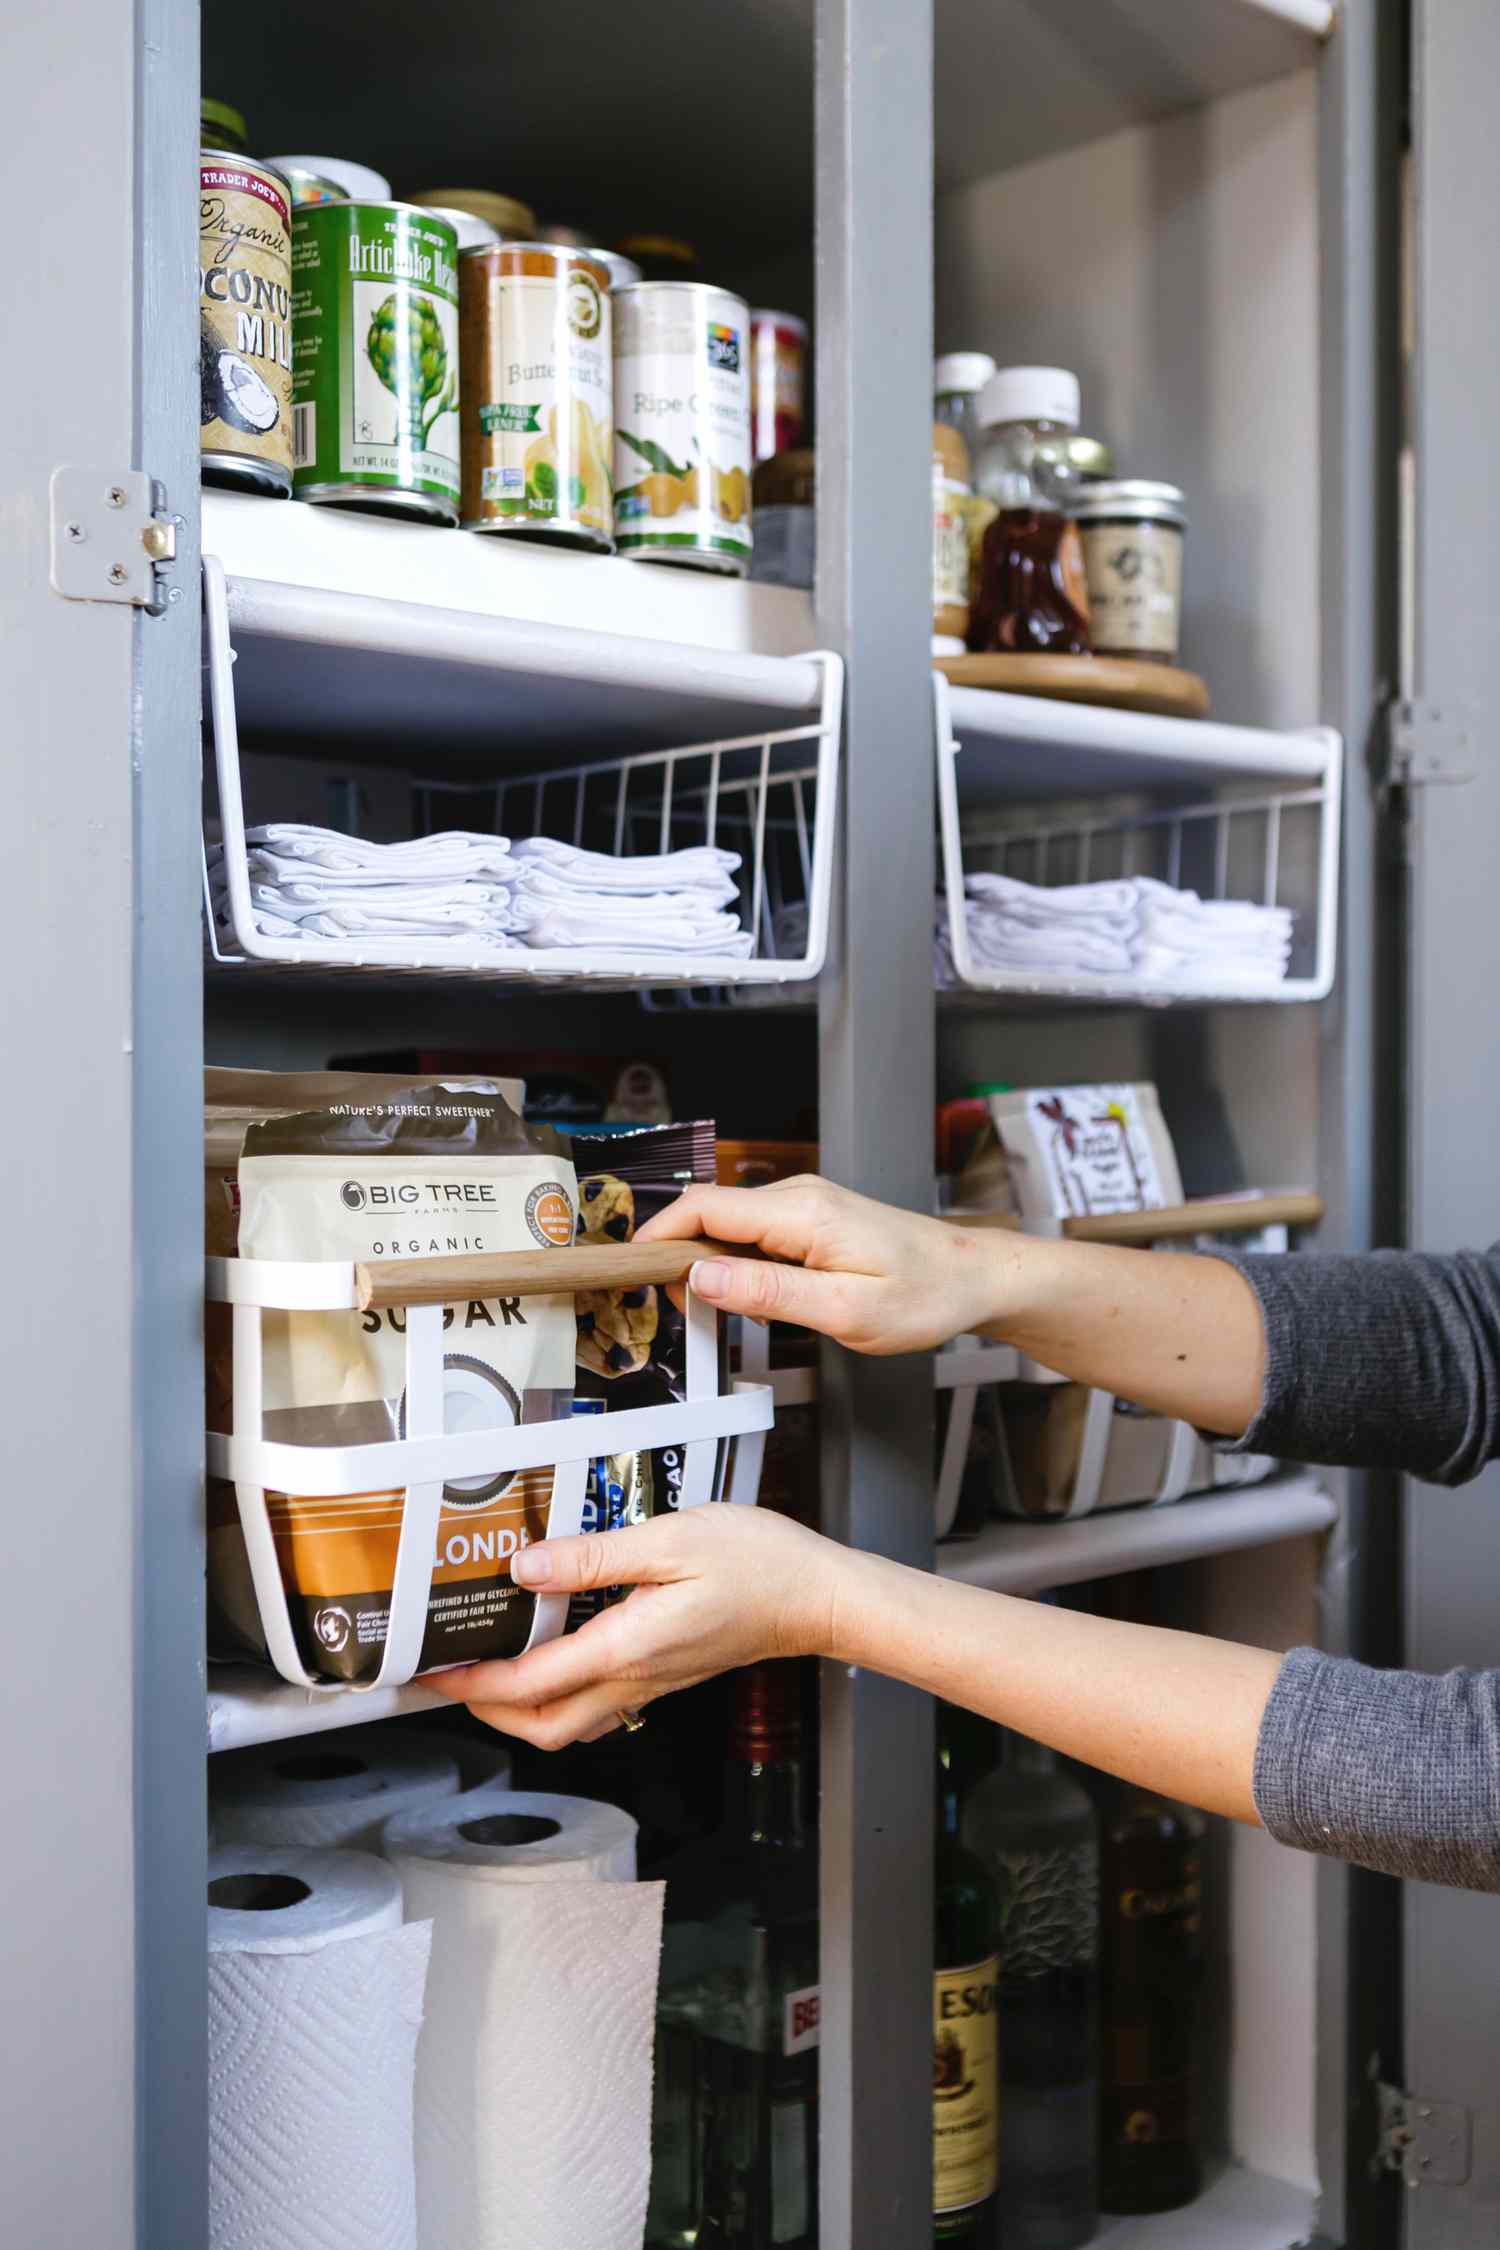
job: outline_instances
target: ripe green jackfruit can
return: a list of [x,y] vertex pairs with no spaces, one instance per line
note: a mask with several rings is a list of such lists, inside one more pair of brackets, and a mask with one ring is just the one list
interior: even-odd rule
[[453,225],[413,206],[367,200],[304,206],[295,210],[292,246],[294,494],[298,499],[413,515],[449,525],[459,520],[459,389],[457,239]]

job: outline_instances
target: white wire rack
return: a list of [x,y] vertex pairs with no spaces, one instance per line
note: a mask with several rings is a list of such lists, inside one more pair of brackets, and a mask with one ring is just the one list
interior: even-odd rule
[[[960,992],[1011,994],[1049,1000],[1216,1003],[1293,1002],[1326,998],[1335,975],[1342,741],[1332,729],[1285,736],[996,695],[967,708],[995,707],[993,732],[959,739],[948,682],[934,674],[939,830],[947,934]],[[975,957],[964,908],[966,876],[980,872],[1004,873],[1044,887],[1147,874],[1210,899],[1240,899],[1292,908],[1294,936],[1288,975],[1252,980],[1200,974],[1175,983],[1129,976],[989,968]]]
[[[547,1530],[556,1537],[581,1530],[588,1462],[606,1441],[612,1452],[681,1447],[684,1459],[679,1507],[712,1500],[720,1440],[764,1432],[774,1415],[770,1386],[741,1380],[720,1393],[716,1313],[696,1296],[686,1299],[685,1396],[673,1404],[492,1429],[445,1431],[444,1306],[407,1305],[402,1437],[352,1446],[278,1442],[264,1439],[263,1314],[267,1309],[354,1311],[359,1301],[353,1263],[209,1258],[205,1293],[233,1308],[233,1430],[208,1433],[209,1472],[233,1484],[250,1573],[271,1661],[283,1680],[298,1688],[363,1693],[330,1685],[307,1666],[293,1625],[268,1505],[268,1492],[359,1504],[373,1493],[403,1492],[402,1520],[383,1646],[372,1692],[409,1683],[421,1659],[446,1489],[460,1480],[556,1465]],[[567,1596],[540,1596],[528,1646],[556,1637],[564,1629]],[[490,1294],[484,1257],[451,1261],[470,1271],[469,1294]],[[730,1497],[753,1503],[757,1485],[741,1480]]]
[[[821,686],[816,715],[804,725],[474,781],[410,775],[412,834],[454,825],[461,805],[464,827],[490,823],[496,835],[543,835],[622,858],[711,844],[740,854],[738,914],[753,943],[745,958],[652,949],[504,947],[478,939],[290,938],[258,929],[247,861],[245,782],[237,723],[227,590],[221,565],[204,557],[205,651],[216,801],[206,817],[203,868],[207,944],[212,963],[228,971],[269,967],[310,977],[348,972],[479,977],[528,985],[633,988],[790,984],[817,978],[827,949],[843,689],[843,661],[831,652],[811,652]],[[209,828],[224,852],[225,915],[217,919],[209,874]],[[257,809],[259,819],[280,817],[270,804]]]

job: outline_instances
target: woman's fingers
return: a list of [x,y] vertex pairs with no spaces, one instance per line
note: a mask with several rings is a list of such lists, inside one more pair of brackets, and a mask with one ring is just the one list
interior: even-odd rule
[[512,1576],[522,1586],[550,1593],[572,1592],[625,1583],[665,1582],[680,1574],[682,1543],[676,1518],[666,1516],[629,1529],[551,1539],[522,1548],[512,1560]]
[[435,1674],[430,1683],[453,1702],[471,1703],[477,1700],[533,1710],[604,1679],[622,1674],[623,1662],[611,1615],[607,1610],[575,1631],[513,1658],[492,1660]]
[[[473,1697],[467,1704],[474,1715],[496,1729],[541,1750],[554,1751],[607,1732],[619,1723],[620,1709],[639,1707],[617,1682],[605,1682],[534,1708]],[[648,1700],[643,1692],[639,1702]]]
[[816,1272],[806,1268],[761,1261],[712,1259],[698,1261],[692,1268],[688,1280],[691,1291],[722,1311],[743,1314],[764,1322],[774,1319],[806,1327],[846,1340],[861,1330],[862,1299],[878,1286],[864,1277]]

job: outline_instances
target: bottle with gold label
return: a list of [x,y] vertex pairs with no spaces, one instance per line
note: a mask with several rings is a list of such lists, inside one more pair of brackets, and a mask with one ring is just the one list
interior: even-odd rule
[[1136,2214],[1163,2212],[1191,2201],[1201,2189],[1198,2101],[1200,2067],[1198,2022],[1202,1961],[1202,1854],[1204,1823],[1193,1810],[1114,1784],[1101,1803],[1101,2205],[1109,2212]]
[[960,1786],[952,1735],[940,1725],[936,1854],[933,2043],[933,2240],[947,2249],[988,2244],[993,2227],[998,2145],[998,1895],[985,1865],[959,1839]]

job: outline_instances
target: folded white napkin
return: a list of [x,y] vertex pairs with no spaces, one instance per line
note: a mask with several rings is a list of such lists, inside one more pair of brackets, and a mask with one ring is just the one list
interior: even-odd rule
[[705,889],[721,897],[734,896],[734,885],[724,889],[725,880],[740,867],[740,854],[713,846],[690,847],[659,855],[612,856],[541,836],[517,840],[510,848],[516,860],[543,865],[556,881],[583,892],[628,893]]

